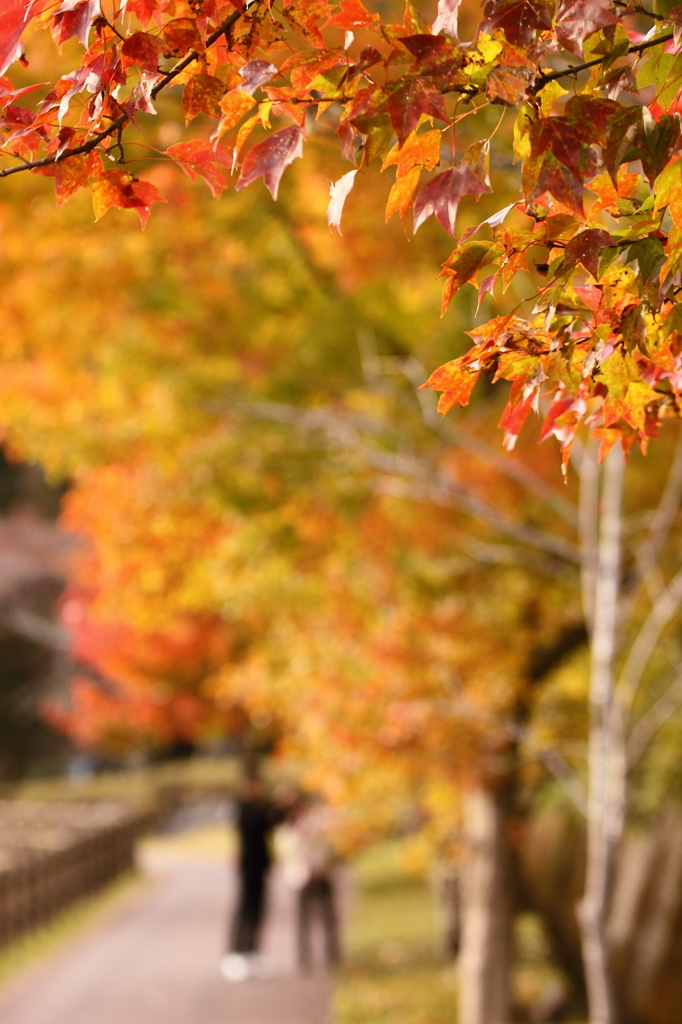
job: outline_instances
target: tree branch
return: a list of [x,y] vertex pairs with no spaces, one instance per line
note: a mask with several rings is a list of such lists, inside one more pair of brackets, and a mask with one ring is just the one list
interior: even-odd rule
[[[540,75],[529,90],[530,94],[536,94],[549,83],[565,77],[576,75],[581,72],[604,63],[609,58],[608,54],[577,65],[572,65],[565,69],[547,74]],[[674,37],[673,31],[630,47],[623,56],[635,53],[640,53],[651,47],[671,41]]]
[[262,419],[287,423],[307,431],[321,430],[341,447],[361,453],[373,467],[394,478],[394,485],[385,487],[386,492],[420,501],[429,501],[442,507],[459,508],[474,518],[523,543],[573,565],[579,564],[579,555],[575,545],[561,537],[552,535],[531,526],[514,521],[461,484],[452,482],[439,466],[410,452],[393,452],[366,444],[359,429],[347,418],[330,410],[321,408],[303,409],[276,403],[252,403],[248,408]]
[[636,557],[640,572],[645,583],[655,573],[657,560],[664,546],[679,510],[682,499],[682,434],[680,434],[663,493],[659,503],[653,515],[647,535],[636,551]]
[[0,616],[0,627],[12,632],[29,640],[36,644],[54,651],[70,651],[70,637],[66,629],[60,625],[52,621],[26,609],[16,608],[8,614]]
[[665,21],[665,16],[649,10],[637,3],[626,2],[626,0],[614,0],[614,6],[618,7],[626,11],[630,11],[634,10],[635,12],[652,19],[656,21]]
[[555,747],[535,748],[532,743],[532,734],[530,729],[524,725],[520,726],[515,722],[510,725],[509,731],[515,741],[528,744],[528,749],[524,753],[524,760],[538,760],[546,767],[549,772],[561,786],[567,796],[582,815],[587,815],[587,793],[583,782],[571,767],[559,750]]
[[524,547],[517,547],[500,543],[490,543],[471,537],[459,543],[459,547],[478,563],[487,564],[495,564],[518,565],[528,568],[564,582],[575,582],[575,571],[555,557],[536,550],[529,551]]
[[[65,149],[60,153],[0,170],[0,178],[4,178],[20,172],[33,170],[60,163],[72,157],[89,153],[108,138],[121,130],[130,119],[126,113],[121,113],[108,127],[97,133],[81,145]],[[540,75],[535,81],[529,92],[534,95],[551,82],[568,76],[572,76],[605,62],[608,58],[608,54],[584,63],[570,66],[565,69],[547,74]],[[153,99],[193,62],[202,56],[198,51],[192,50],[170,70],[166,72],[151,90],[150,97]],[[209,49],[221,36],[229,32],[233,25],[242,17],[244,12],[236,11],[207,37],[205,49]],[[674,33],[670,32],[656,38],[629,47],[627,54],[640,53],[651,47],[662,44],[674,38]],[[253,0],[252,7],[261,0]]]
[[436,411],[433,392],[422,391],[421,385],[429,374],[418,360],[411,356],[403,360],[394,360],[401,372],[412,385],[419,402],[425,424],[442,438],[480,459],[502,474],[512,479],[549,506],[571,526],[577,526],[577,518],[575,506],[531,469],[508,454],[499,452],[491,445],[454,424]]
[[620,698],[627,710],[631,709],[642,675],[663,631],[678,610],[682,601],[682,569],[680,569],[654,603],[640,631],[633,643],[621,673],[618,688]]
[[664,692],[644,714],[636,724],[628,737],[626,745],[627,767],[629,772],[635,768],[643,756],[650,743],[658,731],[682,705],[682,675],[677,675],[673,681]]
[[583,612],[588,631],[592,632],[594,617],[594,610],[596,579],[596,556],[598,545],[599,495],[599,469],[596,456],[595,444],[588,442],[583,449],[579,469],[580,488],[579,493],[579,537],[581,561],[581,583]]
[[585,816],[587,812],[587,795],[583,784],[560,753],[554,748],[543,749],[535,752],[538,759],[543,763],[550,773],[561,786],[564,791],[579,812]]
[[499,532],[529,546],[570,564],[578,564],[578,554],[573,544],[522,523],[518,523],[505,516],[498,510],[462,486],[455,486],[435,473],[432,479],[421,479],[414,475],[410,481],[397,465],[390,467],[386,458],[373,456],[369,458],[376,468],[382,469],[393,478],[382,482],[380,489],[385,493],[419,502],[431,503],[444,508],[458,509]]
[[[0,170],[0,179],[17,173],[57,164],[72,157],[89,153],[103,141],[121,130],[129,120],[128,114],[124,112],[105,129],[91,137],[88,141],[79,146],[69,148],[58,154]],[[150,92],[152,100],[195,60],[201,56],[198,51],[192,50],[160,79]],[[206,50],[210,47],[238,21],[243,12],[236,11],[206,38]]]

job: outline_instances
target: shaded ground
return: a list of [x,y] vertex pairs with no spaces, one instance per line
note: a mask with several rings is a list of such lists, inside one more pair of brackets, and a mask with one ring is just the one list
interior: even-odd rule
[[331,978],[321,972],[304,979],[295,973],[292,942],[293,926],[293,901],[275,873],[272,879],[269,922],[264,937],[264,952],[272,959],[273,977],[230,986],[218,974],[218,963],[223,950],[227,906],[234,900],[234,878],[222,857],[206,852],[158,847],[145,850],[143,866],[152,881],[128,895],[96,923],[0,991],[0,1024],[326,1024],[332,986]]

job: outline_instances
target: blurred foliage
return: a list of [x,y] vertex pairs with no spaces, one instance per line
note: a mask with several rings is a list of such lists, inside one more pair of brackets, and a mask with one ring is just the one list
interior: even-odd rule
[[[434,266],[447,255],[448,243],[428,224],[409,242],[395,219],[379,232],[373,224],[391,183],[373,175],[356,188],[344,216],[343,239],[331,238],[323,225],[329,182],[340,169],[322,126],[311,134],[308,160],[290,168],[276,206],[260,187],[215,202],[201,186],[190,187],[175,168],[142,156],[139,165],[172,201],[156,208],[144,235],[130,211],[114,210],[94,229],[88,198],[80,193],[56,212],[45,178],[9,178],[1,195],[4,330],[0,344],[0,396],[8,452],[44,464],[54,481],[71,479],[62,523],[88,539],[77,556],[63,614],[83,667],[69,707],[51,713],[82,742],[122,753],[180,736],[210,740],[248,714],[288,733],[289,748],[316,765],[309,780],[349,807],[345,839],[348,849],[385,830],[433,823],[433,843],[451,845],[459,823],[458,784],[498,769],[511,724],[523,732],[521,777],[531,797],[548,778],[538,753],[559,743],[571,766],[582,772],[586,724],[584,653],[576,654],[539,688],[528,684],[531,659],[582,615],[576,573],[553,576],[532,561],[516,565],[490,524],[437,502],[384,493],[361,431],[356,447],[331,444],[327,432],[273,419],[273,410],[322,411],[372,424],[371,447],[385,457],[412,455],[521,523],[567,541],[571,532],[542,501],[490,464],[457,447],[422,417],[436,402],[413,389],[434,365],[464,350],[476,293],[463,288],[441,321]],[[574,501],[575,478],[562,488],[553,441],[538,448],[530,434],[512,458]],[[669,462],[670,445],[663,441],[645,461],[633,457],[629,474],[632,518]],[[643,805],[655,807],[675,773],[674,724],[647,764],[667,750],[666,770],[642,768]],[[482,387],[465,423],[483,442],[495,438],[501,400]],[[165,97],[141,138],[168,145],[178,139],[182,116],[176,99]],[[485,197],[462,207],[463,226],[492,211]],[[51,69],[55,52],[37,42],[32,67]],[[492,168],[499,197],[509,171],[506,165]],[[512,285],[502,303],[509,309],[522,297]],[[415,796],[424,816],[414,819]]]

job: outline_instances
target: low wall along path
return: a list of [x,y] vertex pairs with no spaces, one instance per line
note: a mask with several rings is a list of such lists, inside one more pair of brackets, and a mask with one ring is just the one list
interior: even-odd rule
[[133,868],[135,844],[142,820],[125,802],[103,801],[96,803],[13,801],[3,799],[0,803],[0,948],[53,918],[62,909],[96,891],[112,879]]

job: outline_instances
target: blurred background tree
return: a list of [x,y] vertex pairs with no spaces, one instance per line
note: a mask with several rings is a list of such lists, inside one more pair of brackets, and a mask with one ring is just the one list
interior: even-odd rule
[[[463,873],[461,1014],[465,1024],[504,1019],[508,1011],[512,920],[519,907],[540,909],[571,987],[558,995],[580,1009],[584,986],[575,909],[583,885],[590,598],[581,599],[596,557],[596,474],[590,452],[564,487],[555,450],[529,436],[512,457],[497,449],[496,425],[505,398],[483,388],[465,419],[445,424],[434,415],[435,396],[416,391],[430,367],[464,350],[476,294],[464,289],[441,322],[433,268],[450,246],[427,226],[409,243],[395,218],[379,240],[371,214],[383,204],[391,182],[374,178],[355,194],[345,216],[343,239],[333,241],[322,226],[335,161],[321,132],[312,142],[316,160],[291,169],[276,207],[254,190],[215,203],[166,166],[145,167],[174,202],[156,212],[143,236],[127,212],[112,210],[94,233],[87,197],[54,212],[49,181],[13,181],[2,198],[5,323],[0,345],[2,418],[10,457],[42,463],[54,484],[69,480],[61,526],[79,537],[60,611],[79,665],[68,693],[49,700],[49,715],[81,744],[119,758],[212,741],[246,726],[269,729],[335,803],[346,808],[343,842],[349,849],[395,828],[418,830],[420,847]],[[663,1023],[679,992],[680,836],[669,800],[678,798],[677,604],[668,585],[677,570],[679,479],[672,429],[646,463],[632,457],[624,499],[620,647],[635,714],[613,755],[629,742],[633,769],[626,809],[638,832],[624,847],[612,928],[631,1018]],[[164,100],[154,138],[173,143],[181,116],[172,100]],[[636,673],[626,659],[641,634],[657,641]],[[483,197],[479,208],[462,206],[464,220],[490,212]],[[513,284],[502,301],[510,307],[522,297]],[[46,680],[50,665],[43,659],[33,673]],[[664,515],[650,511],[662,492]]]

